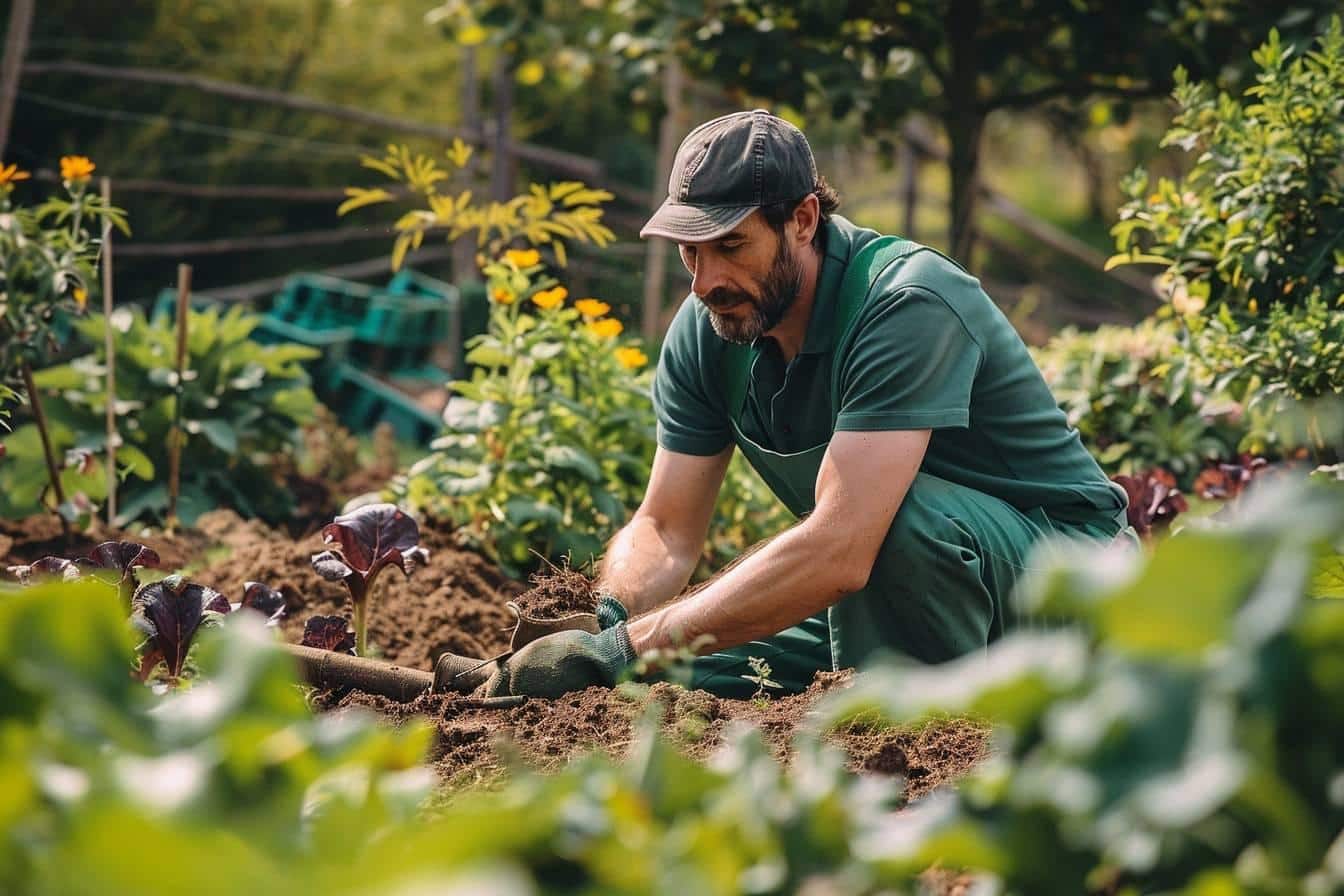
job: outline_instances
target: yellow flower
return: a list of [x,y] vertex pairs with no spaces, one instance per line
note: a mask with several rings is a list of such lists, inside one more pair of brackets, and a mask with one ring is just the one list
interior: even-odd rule
[[0,164],[0,186],[5,186],[21,180],[29,179],[31,176],[29,172],[23,171],[18,169],[16,164],[12,164],[8,165]]
[[534,304],[543,309],[549,310],[558,306],[563,303],[568,294],[567,289],[561,285],[553,288],[537,292],[531,297]]
[[605,319],[591,322],[587,324],[588,329],[595,335],[604,338],[613,338],[619,335],[623,330],[623,326],[620,321],[612,318]]
[[1251,298],[1248,303],[1248,308],[1251,314],[1258,314],[1258,304],[1256,299]]
[[81,182],[89,179],[96,166],[85,156],[63,156],[60,160],[61,178],[66,181]]
[[81,287],[76,287],[73,291],[73,297],[78,306],[82,310],[86,307],[88,298],[87,291]]
[[614,354],[620,364],[627,369],[636,369],[643,366],[647,363],[648,359],[644,352],[636,347],[623,347],[615,350]]
[[511,305],[515,300],[515,294],[509,289],[505,287],[495,287],[492,292],[492,298],[496,303],[504,305]]
[[608,304],[594,298],[589,297],[576,301],[575,307],[584,317],[592,319],[600,317],[606,314],[611,310]]
[[527,249],[523,250],[511,249],[505,252],[506,259],[519,269],[530,267],[540,262],[540,255],[538,251],[534,249]]

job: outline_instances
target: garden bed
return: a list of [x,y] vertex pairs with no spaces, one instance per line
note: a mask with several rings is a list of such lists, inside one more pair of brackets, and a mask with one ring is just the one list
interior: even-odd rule
[[[746,722],[761,730],[776,757],[787,759],[793,735],[808,724],[808,713],[822,694],[848,684],[850,672],[822,674],[805,694],[754,700],[729,700],[665,683],[589,689],[553,701],[533,700],[511,709],[482,709],[457,695],[426,695],[410,705],[359,692],[314,694],[314,705],[327,711],[357,706],[372,708],[396,725],[416,715],[429,718],[440,732],[430,755],[446,795],[459,787],[493,783],[501,778],[510,755],[545,771],[592,749],[619,756],[633,740],[637,722],[654,702],[663,706],[662,729],[689,757],[707,759],[732,722]],[[301,639],[305,620],[314,615],[348,613],[345,588],[318,576],[309,558],[324,547],[318,534],[294,540],[224,510],[202,515],[197,528],[170,537],[98,532],[62,547],[58,525],[44,516],[0,527],[5,564],[32,561],[47,553],[75,555],[105,537],[134,537],[158,552],[166,570],[187,569],[191,580],[210,585],[228,595],[241,595],[245,581],[261,581],[277,589],[288,585],[288,613],[280,628],[290,642]],[[445,530],[427,524],[421,528],[421,544],[430,549],[430,562],[408,579],[390,572],[370,611],[370,654],[408,667],[429,670],[441,651],[484,657],[506,650],[513,621],[504,604],[525,589],[475,552],[459,549]],[[915,797],[963,774],[987,752],[987,730],[969,721],[953,720],[910,730],[881,730],[854,723],[826,735],[847,752],[854,770],[906,776],[908,797]]]

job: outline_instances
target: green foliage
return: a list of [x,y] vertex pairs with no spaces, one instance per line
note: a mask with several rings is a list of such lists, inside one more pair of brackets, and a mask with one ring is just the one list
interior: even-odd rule
[[1242,101],[1207,84],[1190,80],[1183,69],[1177,69],[1174,95],[1180,110],[1163,142],[1195,154],[1192,168],[1179,180],[1162,179],[1150,190],[1148,173],[1138,169],[1123,186],[1130,198],[1113,230],[1120,253],[1112,261],[1160,261],[1168,265],[1162,280],[1177,312],[1197,313],[1205,305],[1225,304],[1240,314],[1282,303],[1299,307],[1313,297],[1332,303],[1344,295],[1344,144],[1344,31],[1337,16],[1309,53],[1283,44],[1277,31],[1252,55],[1260,73]]
[[[535,246],[550,245],[558,265],[566,265],[566,241],[573,240],[602,247],[614,239],[614,234],[602,221],[602,204],[614,198],[612,194],[572,181],[530,186],[529,192],[506,201],[474,206],[472,191],[442,192],[442,187],[451,183],[451,174],[429,155],[411,152],[406,146],[391,146],[383,158],[364,156],[361,164],[388,177],[396,187],[409,189],[426,207],[407,212],[392,225],[397,234],[392,255],[392,269],[398,269],[408,251],[419,248],[429,231],[445,231],[450,242],[466,234],[475,232],[479,246],[496,255],[518,237]],[[346,188],[347,199],[337,210],[342,215],[362,207],[393,201],[396,196],[384,188]],[[454,171],[465,169],[473,150],[458,138],[445,154]]]
[[0,381],[16,382],[23,366],[36,366],[62,343],[57,328],[64,315],[84,313],[90,291],[97,289],[96,269],[102,223],[105,219],[129,234],[122,211],[107,205],[89,187],[93,165],[84,157],[68,157],[61,159],[63,195],[52,195],[36,207],[14,203],[15,182],[30,176],[13,165],[0,165]]
[[1046,556],[1022,589],[1025,610],[1065,622],[1058,630],[1014,633],[989,648],[988,653],[934,669],[890,669],[866,673],[827,710],[835,720],[863,713],[901,723],[951,711],[990,717],[1001,727],[997,754],[958,788],[891,819],[875,839],[886,847],[886,861],[912,873],[935,861],[992,872],[1002,893],[1045,896],[1099,892],[1186,894],[1234,893],[1258,896],[1339,892],[1344,885],[1344,804],[1338,787],[1344,760],[1344,672],[1337,647],[1344,634],[1344,601],[1310,598],[1324,558],[1344,535],[1344,506],[1338,484],[1261,493],[1232,526],[1187,531],[1160,544],[1150,561],[1135,553],[1075,545]]
[[1203,386],[1187,387],[1187,382],[1206,383],[1181,368],[1178,376],[1172,373],[1180,351],[1177,324],[1151,318],[1134,327],[1103,326],[1091,331],[1065,330],[1032,354],[1073,427],[1077,427],[1083,442],[1108,473],[1134,474],[1160,465],[1176,474],[1186,485],[1207,461],[1232,457],[1243,430],[1229,418],[1238,408]]
[[470,341],[467,361],[476,367],[470,380],[452,383],[453,395],[444,412],[446,432],[432,444],[434,451],[393,484],[393,492],[413,508],[452,519],[469,539],[515,575],[535,565],[536,555],[555,561],[569,554],[577,566],[601,553],[604,542],[640,502],[650,469],[655,440],[646,355],[634,344],[619,345],[620,322],[605,315],[610,308],[593,298],[566,305],[567,291],[544,278],[536,251],[512,250],[486,269],[493,301],[487,332]]
[[[299,362],[316,356],[313,349],[295,345],[264,346],[249,339],[259,319],[237,307],[221,314],[217,309],[190,313],[187,352],[181,392],[184,436],[178,516],[188,526],[200,513],[218,506],[231,507],[243,514],[278,522],[292,510],[289,496],[273,482],[267,470],[270,455],[290,450],[298,428],[312,416],[315,400]],[[118,504],[120,521],[162,519],[167,506],[168,455],[176,387],[176,328],[166,320],[147,321],[141,309],[121,310],[113,314],[112,325],[117,329],[116,382],[119,397],[117,462],[122,476]],[[106,482],[98,458],[106,451],[106,363],[103,316],[93,315],[76,323],[76,330],[95,347],[91,354],[35,374],[38,388],[55,394],[45,400],[55,450],[71,459],[61,475],[66,491],[98,502],[105,498]],[[19,427],[6,441],[9,456],[0,467],[0,513],[15,518],[33,513],[42,492],[45,470],[35,425]]]
[[1282,453],[1304,445],[1323,457],[1329,448],[1318,426],[1308,420],[1304,431],[1293,424],[1301,412],[1314,417],[1313,400],[1344,392],[1344,311],[1312,295],[1299,308],[1277,303],[1262,317],[1237,316],[1224,307],[1217,313],[1188,318],[1188,335],[1176,369],[1191,382],[1211,383],[1213,388],[1234,398],[1242,407],[1246,432],[1239,449],[1261,454],[1274,449]]

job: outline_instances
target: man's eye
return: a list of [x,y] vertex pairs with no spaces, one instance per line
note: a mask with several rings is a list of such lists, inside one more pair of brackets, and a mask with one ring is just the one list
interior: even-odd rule
[[739,242],[734,242],[732,243],[724,243],[719,245],[720,251],[727,253],[734,252],[741,248],[743,244]]

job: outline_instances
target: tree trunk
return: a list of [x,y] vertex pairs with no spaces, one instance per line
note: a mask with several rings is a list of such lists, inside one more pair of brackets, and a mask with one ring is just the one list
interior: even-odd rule
[[21,374],[33,414],[39,433],[50,482],[57,504],[57,512],[64,538],[68,540],[70,534],[69,525],[62,508],[66,501],[60,477],[60,469],[56,462],[50,438],[48,424],[38,391],[35,385],[30,364],[24,360],[21,369]]
[[947,83],[947,107],[943,120],[950,145],[949,163],[951,188],[951,203],[949,229],[949,247],[953,257],[969,265],[974,239],[974,213],[981,138],[984,122],[976,86],[979,73],[977,35],[981,14],[981,0],[953,0],[948,18],[951,61]]

